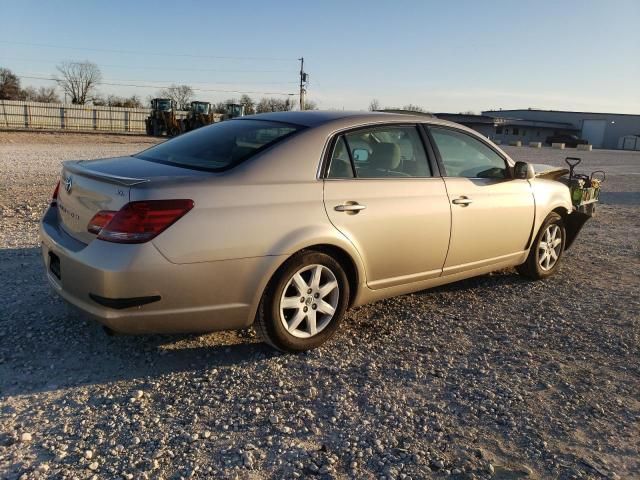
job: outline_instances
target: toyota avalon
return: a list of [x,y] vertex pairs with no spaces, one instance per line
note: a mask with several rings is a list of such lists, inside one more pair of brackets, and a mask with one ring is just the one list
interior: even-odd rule
[[193,131],[128,157],[64,162],[60,180],[40,227],[42,252],[49,282],[61,297],[113,331],[131,333],[158,332],[204,332],[255,326],[265,341],[280,350],[294,352],[317,347],[334,335],[347,308],[448,283],[511,266],[533,279],[542,279],[556,272],[564,250],[570,246],[587,217],[574,211],[568,187],[555,176],[537,175],[533,165],[513,161],[505,152],[473,130],[431,117],[388,113],[282,112],[236,118]]

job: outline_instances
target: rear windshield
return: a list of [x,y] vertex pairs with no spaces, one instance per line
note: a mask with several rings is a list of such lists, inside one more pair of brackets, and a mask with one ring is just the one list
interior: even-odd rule
[[136,155],[137,158],[189,168],[216,171],[222,171],[231,168],[260,151],[303,128],[295,125],[269,121],[255,120],[229,120],[206,127],[200,128],[192,132],[180,136],[146,150]]

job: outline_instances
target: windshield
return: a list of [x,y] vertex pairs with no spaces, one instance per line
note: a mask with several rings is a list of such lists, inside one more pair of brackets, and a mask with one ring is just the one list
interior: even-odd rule
[[201,170],[222,171],[231,168],[260,151],[294,133],[303,127],[294,125],[269,121],[253,120],[229,120],[202,128],[180,136],[135,155],[136,158]]
[[158,100],[157,103],[157,109],[159,110],[166,111],[171,110],[171,101],[169,100]]
[[194,104],[194,109],[196,113],[204,113],[204,114],[208,113],[209,107],[209,105],[204,103],[196,103],[198,104]]

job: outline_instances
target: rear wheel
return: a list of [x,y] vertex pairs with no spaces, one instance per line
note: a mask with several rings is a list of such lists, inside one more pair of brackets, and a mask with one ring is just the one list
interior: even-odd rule
[[271,282],[261,302],[256,323],[258,331],[266,342],[280,350],[290,352],[298,352],[316,348],[332,337],[338,328],[348,304],[349,294],[349,285],[344,271],[338,262],[324,253],[308,251],[299,253],[286,262]]
[[542,279],[551,276],[557,269],[564,250],[566,239],[566,233],[562,217],[553,211],[545,220],[532,246],[528,257],[525,263],[516,267],[518,273],[533,279]]

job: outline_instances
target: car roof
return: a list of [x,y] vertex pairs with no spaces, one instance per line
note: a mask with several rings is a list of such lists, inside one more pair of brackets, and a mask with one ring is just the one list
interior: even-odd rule
[[236,118],[236,120],[248,120],[252,119],[261,120],[267,120],[287,123],[309,127],[316,127],[326,125],[333,123],[352,123],[355,125],[362,123],[373,122],[425,122],[446,125],[455,125],[460,127],[460,125],[417,112],[413,113],[366,112],[360,111],[295,111],[264,113]]

